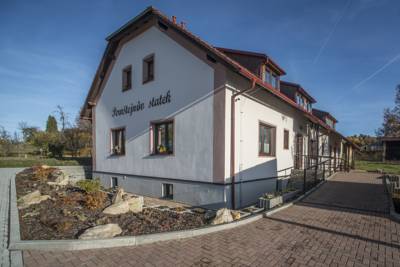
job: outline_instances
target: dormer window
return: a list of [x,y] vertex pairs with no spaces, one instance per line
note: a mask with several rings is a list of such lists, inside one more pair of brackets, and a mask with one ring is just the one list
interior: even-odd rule
[[311,104],[307,98],[302,95],[297,93],[296,96],[296,103],[304,109],[308,111],[309,112],[313,111],[312,110],[312,108]]
[[264,67],[263,76],[262,74],[263,81],[268,83],[272,86],[277,89],[279,89],[279,77],[278,75],[274,73],[269,69],[265,66]]
[[272,74],[272,78],[271,85],[272,85],[277,89],[279,89],[279,76],[278,76],[274,74]]
[[325,121],[328,126],[334,129],[335,128],[335,124],[333,120],[332,120],[327,117],[326,117]]

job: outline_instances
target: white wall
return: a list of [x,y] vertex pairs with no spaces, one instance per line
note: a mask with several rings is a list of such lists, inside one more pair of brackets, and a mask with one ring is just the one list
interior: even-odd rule
[[[285,104],[277,102],[270,93],[264,92],[263,103],[253,98],[243,95],[239,96],[236,102],[235,115],[236,122],[235,129],[235,166],[236,180],[249,180],[268,177],[273,177],[277,175],[277,171],[294,166],[295,143],[295,135],[298,133],[306,135],[306,120]],[[276,127],[276,155],[272,157],[259,156],[258,139],[259,141],[259,121]],[[226,155],[226,166],[225,171],[229,179],[230,155],[230,125],[231,120],[230,115],[226,117],[226,130],[227,128],[226,143],[227,148]],[[227,103],[226,112],[230,114],[232,90],[226,90]],[[289,131],[289,149],[284,149],[283,146],[285,129]]]
[[[124,173],[137,175],[206,181],[212,181],[213,141],[213,96],[214,70],[166,35],[156,28],[152,27],[123,46],[96,107],[96,171]],[[149,131],[150,121],[162,119],[173,116],[175,125],[174,155],[166,156],[150,156]],[[110,128],[126,126],[126,156],[110,156]],[[142,61],[144,56],[155,53],[155,80],[142,85]],[[114,106],[121,107],[125,104],[135,103],[139,100],[145,104],[145,110],[134,113],[132,117],[128,115],[116,117],[111,117]],[[131,63],[133,72],[133,89],[122,93],[122,69]],[[172,102],[167,104],[149,109],[147,106],[150,99],[165,94],[169,89],[171,93]]]

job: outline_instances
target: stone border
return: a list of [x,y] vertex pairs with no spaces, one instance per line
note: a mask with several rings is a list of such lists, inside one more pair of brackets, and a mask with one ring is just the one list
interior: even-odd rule
[[395,220],[399,222],[400,222],[400,214],[396,212],[394,205],[394,204],[391,192],[391,184],[389,180],[385,174],[383,179],[382,179],[385,186],[386,191],[389,199],[389,205],[390,217]]
[[118,237],[105,239],[85,240],[74,239],[66,240],[20,240],[19,221],[16,198],[15,177],[13,178],[11,200],[13,204],[11,211],[11,224],[12,226],[9,250],[13,252],[20,250],[34,250],[53,251],[66,250],[64,251],[91,249],[107,248],[142,245],[156,242],[188,238],[213,233],[238,227],[254,222],[264,217],[267,217],[291,206],[313,192],[328,180],[332,178],[335,174],[333,174],[293,201],[284,205],[269,211],[251,215],[245,218],[229,223],[213,226],[208,226],[201,228],[170,232],[150,234],[135,236]]
[[20,240],[20,233],[19,216],[17,206],[16,186],[15,183],[15,174],[10,180],[10,192],[9,215],[9,245],[8,249],[10,253],[10,260],[11,266],[23,266],[23,260],[21,251],[13,251],[11,247],[15,242]]

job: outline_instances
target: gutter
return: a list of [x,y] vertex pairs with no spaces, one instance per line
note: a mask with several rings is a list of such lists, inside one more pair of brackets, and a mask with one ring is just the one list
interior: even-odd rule
[[236,209],[235,196],[235,100],[237,96],[241,95],[250,91],[254,89],[256,84],[256,79],[252,79],[252,82],[251,87],[233,94],[231,97],[231,156],[230,154],[231,162],[230,170],[231,184],[231,193],[232,205],[232,209]]

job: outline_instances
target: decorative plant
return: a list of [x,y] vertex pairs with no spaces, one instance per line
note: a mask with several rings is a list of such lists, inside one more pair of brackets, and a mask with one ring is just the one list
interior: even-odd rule
[[275,194],[273,193],[266,193],[264,196],[264,198],[269,199],[271,199],[275,197]]
[[87,193],[96,192],[100,190],[101,189],[101,185],[100,180],[99,178],[95,178],[97,179],[89,180],[87,179],[78,181],[76,184],[79,188],[83,190]]
[[42,166],[32,167],[33,173],[33,180],[35,180],[43,182],[47,181],[51,176],[53,172],[56,169],[52,168],[43,168]]
[[99,208],[103,207],[106,199],[107,194],[105,192],[99,191],[95,191],[97,192],[91,192],[87,194],[86,195],[84,199],[84,203],[87,208],[93,210],[99,209]]

